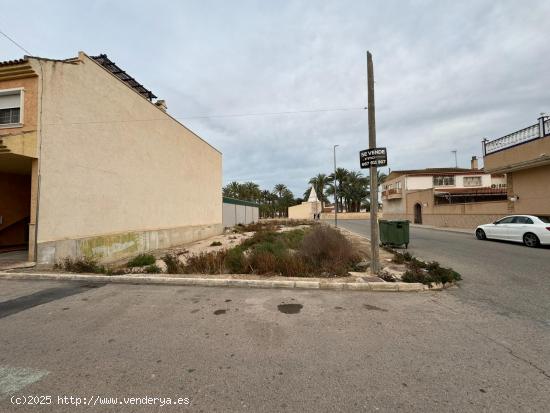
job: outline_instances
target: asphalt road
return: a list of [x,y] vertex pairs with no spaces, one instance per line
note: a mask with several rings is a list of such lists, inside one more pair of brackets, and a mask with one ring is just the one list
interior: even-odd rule
[[[473,234],[458,233],[414,227],[410,227],[409,253],[430,260],[437,260],[442,264],[453,268],[464,276],[460,288],[449,293],[470,304],[481,306],[503,315],[518,316],[550,326],[550,247],[528,248],[520,244],[498,241],[478,241]],[[342,221],[338,225],[354,232],[370,237],[370,222],[366,220]]]
[[[546,412],[550,403],[550,329],[547,302],[540,302],[547,291],[547,250],[528,250],[520,246],[497,243],[477,243],[464,235],[414,229],[411,250],[419,256],[429,243],[438,250],[432,256],[462,272],[465,279],[460,288],[424,293],[378,293],[339,291],[274,290],[128,285],[41,281],[0,281],[0,412],[74,411],[141,412],[159,411],[246,412],[404,411],[440,412],[445,411]],[[123,398],[139,397],[143,403],[146,397],[189,399],[190,405],[128,405]],[[50,395],[52,405],[13,405],[31,395],[45,397],[30,400],[47,402]],[[532,262],[530,274],[514,271],[516,258]],[[71,395],[74,403],[96,403],[95,407],[70,404]],[[114,405],[105,405],[106,398],[117,398]]]

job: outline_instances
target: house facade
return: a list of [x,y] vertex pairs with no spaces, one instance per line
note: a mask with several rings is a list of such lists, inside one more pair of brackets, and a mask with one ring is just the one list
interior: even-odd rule
[[485,170],[492,173],[505,173],[507,178],[507,212],[513,214],[550,215],[550,118],[546,116],[541,116],[536,124],[496,139],[483,141],[484,165]]
[[384,219],[407,219],[414,223],[445,227],[473,228],[482,223],[490,222],[505,213],[506,185],[506,178],[504,174],[497,173],[491,174],[479,169],[476,157],[472,157],[471,169],[455,168],[434,168],[400,171],[392,171],[384,182],[382,195]]
[[63,257],[94,256],[105,262],[145,251],[180,244],[222,233],[222,154],[167,113],[164,101],[154,101],[156,96],[115,64],[106,55],[91,56],[81,52],[74,58],[59,60],[31,57],[0,63],[0,251],[21,248],[28,249],[29,261],[51,265]]

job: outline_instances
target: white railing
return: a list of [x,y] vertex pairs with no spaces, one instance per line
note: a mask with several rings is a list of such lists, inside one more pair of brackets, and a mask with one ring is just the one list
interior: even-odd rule
[[[541,137],[539,124],[537,123],[528,127],[492,141],[485,142],[484,147],[485,155],[499,151],[506,148],[530,141],[531,140]],[[544,134],[550,133],[550,125],[548,121],[546,121],[544,126],[545,132]]]
[[550,135],[550,119],[548,119],[544,121],[544,135]]

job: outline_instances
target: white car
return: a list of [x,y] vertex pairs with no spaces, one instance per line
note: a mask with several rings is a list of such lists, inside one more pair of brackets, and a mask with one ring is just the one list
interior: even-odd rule
[[481,225],[476,228],[475,235],[478,240],[495,239],[524,243],[527,247],[536,247],[540,245],[550,245],[550,216],[516,215],[512,215],[503,218],[490,224]]

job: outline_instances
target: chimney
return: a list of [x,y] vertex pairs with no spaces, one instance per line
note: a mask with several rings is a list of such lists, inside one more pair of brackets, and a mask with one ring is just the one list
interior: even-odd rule
[[165,100],[159,99],[154,103],[155,105],[156,106],[164,112],[168,111],[167,110],[167,106]]
[[471,169],[474,170],[478,170],[478,160],[476,156],[472,156],[471,163]]

